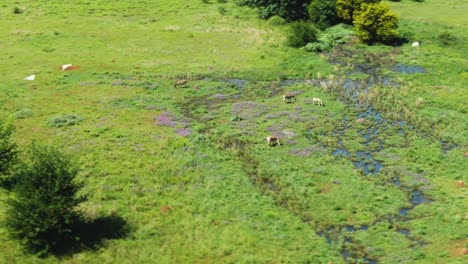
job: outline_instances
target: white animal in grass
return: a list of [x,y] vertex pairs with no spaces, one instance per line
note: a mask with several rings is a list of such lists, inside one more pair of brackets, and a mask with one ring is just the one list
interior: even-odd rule
[[319,98],[313,98],[312,101],[314,106],[316,102],[318,104],[316,105],[323,106],[324,106],[323,101]]
[[412,45],[412,47],[419,47],[420,46],[420,42],[413,42]]

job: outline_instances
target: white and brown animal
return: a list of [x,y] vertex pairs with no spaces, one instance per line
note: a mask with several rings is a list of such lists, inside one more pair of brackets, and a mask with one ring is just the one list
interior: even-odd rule
[[319,98],[313,98],[312,101],[314,106],[316,102],[318,104],[316,105],[323,106],[324,106],[323,101]]
[[280,142],[280,140],[278,136],[268,136],[266,139],[268,143],[269,146],[276,145],[281,145]]
[[292,102],[293,99],[295,103],[296,99],[296,98],[294,94],[285,94],[281,97],[283,97],[283,103],[287,103]]
[[189,81],[190,80],[185,79],[181,79],[181,80],[176,81],[174,85],[174,88],[179,87],[177,86],[187,87],[187,85]]

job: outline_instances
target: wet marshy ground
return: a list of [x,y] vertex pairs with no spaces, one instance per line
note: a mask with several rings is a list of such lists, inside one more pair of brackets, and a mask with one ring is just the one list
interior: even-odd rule
[[[423,74],[426,70],[418,66],[410,66],[394,63],[388,60],[386,64],[376,57],[371,58],[360,64],[349,66],[344,77],[333,79],[280,80],[266,88],[269,96],[277,96],[290,86],[299,84],[319,86],[335,94],[338,99],[346,103],[352,110],[354,114],[343,117],[341,124],[337,125],[331,135],[337,139],[336,144],[332,146],[314,142],[314,146],[310,146],[310,152],[317,151],[316,148],[326,149],[335,157],[348,160],[366,177],[377,177],[385,166],[385,162],[377,158],[379,153],[387,148],[384,138],[389,128],[397,128],[397,133],[404,135],[406,130],[416,129],[406,122],[401,120],[390,120],[363,99],[371,90],[375,86],[389,86],[397,91],[402,84],[387,76],[380,74],[383,67],[402,74]],[[345,261],[355,263],[378,263],[378,259],[366,251],[366,247],[353,238],[355,232],[367,232],[371,228],[380,224],[385,224],[391,227],[397,233],[402,235],[408,239],[414,248],[423,247],[425,243],[414,236],[409,228],[404,227],[406,221],[411,221],[410,213],[416,206],[432,201],[423,193],[429,182],[421,175],[416,176],[426,184],[415,186],[408,186],[402,183],[401,177],[407,175],[397,174],[389,182],[407,194],[409,206],[402,208],[390,215],[382,216],[375,222],[360,226],[329,226],[318,233],[330,244],[336,245]],[[218,80],[206,79],[204,81],[215,81],[233,88],[238,92],[228,95],[221,91],[213,95],[201,97],[191,104],[199,104],[211,111],[217,111],[219,107],[228,104],[233,105],[233,109],[237,109],[235,105],[239,103],[250,104],[246,101],[245,91],[252,81],[231,78]],[[344,142],[348,136],[346,131],[357,128],[359,146],[348,149]],[[443,154],[457,146],[450,142],[439,140]],[[273,182],[254,183],[271,192],[275,192],[277,189]],[[314,141],[314,130],[309,128],[304,135],[310,142]],[[265,112],[262,105],[251,102],[250,108],[255,108],[255,112]],[[303,156],[309,149],[291,150],[291,155]],[[240,126],[243,120],[242,109],[238,109],[240,115],[235,117]],[[194,116],[188,113],[186,114],[201,122],[209,120]],[[366,78],[356,79],[352,77],[357,74],[365,74]],[[343,64],[343,61],[337,59],[333,61],[338,64]],[[255,168],[251,168],[248,173],[255,173]],[[352,56],[352,52],[346,54]],[[362,122],[360,126],[355,125]],[[242,151],[246,151],[243,146]],[[249,174],[253,178],[257,177]]]

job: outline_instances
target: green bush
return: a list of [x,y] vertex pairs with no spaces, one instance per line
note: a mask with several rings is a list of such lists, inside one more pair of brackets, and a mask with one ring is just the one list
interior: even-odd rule
[[385,3],[378,3],[376,4],[363,4],[359,10],[355,13],[353,22],[356,34],[361,40],[367,43],[380,42],[387,43],[396,39],[398,35],[397,31],[398,27],[398,19],[396,14],[390,11],[389,5]]
[[287,21],[281,17],[276,15],[275,15],[271,17],[267,20],[268,24],[275,26],[281,26],[287,24]]
[[331,50],[336,45],[345,43],[350,35],[352,34],[352,30],[350,27],[343,24],[340,24],[329,28],[321,34],[318,38],[317,42],[309,43],[305,46],[305,50],[309,52],[319,52]]
[[23,9],[22,9],[18,7],[14,7],[13,9],[13,13],[16,14],[22,14],[24,12]]
[[308,6],[308,12],[310,20],[320,29],[324,29],[328,27],[332,26],[338,23],[340,19],[336,12],[336,0],[313,0]]
[[13,172],[12,167],[16,164],[17,158],[17,152],[16,148],[17,148],[16,144],[12,142],[11,138],[14,131],[14,127],[10,119],[8,120],[4,119],[0,119],[0,186],[5,187],[11,183],[12,179]]
[[27,251],[44,255],[51,253],[58,253],[65,250],[67,246],[80,238],[73,232],[73,225],[82,218],[75,209],[85,198],[76,196],[82,185],[76,183],[75,179],[78,172],[77,168],[70,158],[53,147],[40,147],[33,144],[30,164],[25,164],[18,171],[15,177],[16,181],[14,192],[14,197],[7,201],[6,226],[11,236],[20,241]]
[[336,0],[336,10],[338,17],[339,17],[345,22],[349,24],[351,24],[354,20],[354,13],[361,9],[361,5],[363,4],[367,4],[376,3],[380,2],[382,0]]
[[227,11],[224,7],[220,6],[218,7],[218,11],[221,15],[225,15],[225,14]]
[[314,26],[307,22],[303,21],[297,21],[290,24],[290,30],[287,36],[287,45],[292,47],[296,47],[297,48],[302,47],[311,42],[315,42],[316,41],[316,37],[317,31]]
[[82,121],[82,118],[78,116],[70,114],[69,115],[55,116],[48,120],[48,125],[52,127],[63,127],[75,125]]
[[282,0],[239,0],[235,2],[240,5],[246,5],[252,8],[256,8],[259,12],[259,16],[264,19],[267,19],[272,16],[277,15],[283,18],[288,21],[294,21],[308,18],[307,7],[311,0],[290,0],[286,1]]

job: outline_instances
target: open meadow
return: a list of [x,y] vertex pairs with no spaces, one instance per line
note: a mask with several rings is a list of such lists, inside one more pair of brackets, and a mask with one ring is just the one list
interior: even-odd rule
[[[4,0],[0,5],[0,118],[13,117],[15,127],[14,140],[24,151],[34,142],[56,146],[75,157],[81,165],[78,180],[84,183],[83,193],[90,197],[79,209],[90,219],[113,216],[121,222],[104,227],[112,231],[123,224],[129,230],[97,242],[94,246],[69,255],[40,257],[23,252],[18,242],[9,238],[6,229],[0,225],[0,263],[422,263],[468,263],[468,223],[468,0],[426,0],[422,4],[407,0],[389,3],[399,16],[401,30],[409,33],[409,42],[400,46],[364,45],[354,38],[328,52],[314,53],[284,45],[287,27],[257,18],[255,11],[232,1],[170,0],[85,0],[63,1],[29,0],[18,1]],[[4,201],[13,193],[0,189],[0,223],[5,219]],[[281,145],[270,146],[265,139],[271,135],[279,136]],[[296,101],[283,102],[282,94],[295,94]],[[316,104],[312,98],[322,98],[323,107]],[[414,40],[422,43],[417,49],[410,46]],[[62,70],[61,65],[74,64],[70,70]],[[34,73],[35,81],[23,80]],[[173,85],[184,78],[188,84]]]

